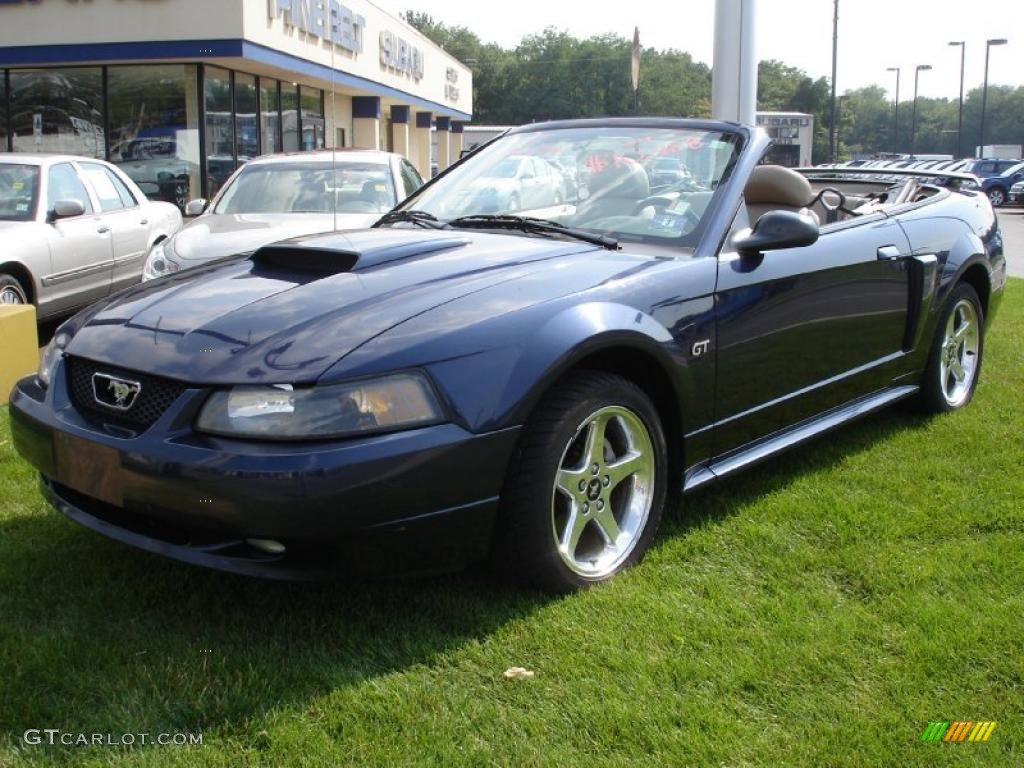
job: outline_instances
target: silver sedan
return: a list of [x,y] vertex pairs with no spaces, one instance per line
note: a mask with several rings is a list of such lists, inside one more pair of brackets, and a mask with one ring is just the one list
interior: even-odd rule
[[183,218],[176,207],[168,203],[149,201],[134,183],[113,165],[99,160],[73,156],[0,153],[0,304],[36,304],[39,319],[65,315],[140,280],[146,254],[154,244],[177,233]]
[[335,230],[367,228],[424,182],[410,162],[398,154],[372,150],[341,149],[269,155],[251,161],[235,172],[212,201],[194,200],[186,206],[186,215],[195,216],[177,235],[156,245],[147,260],[142,280],[153,279],[216,259],[252,251],[264,245],[291,237]]

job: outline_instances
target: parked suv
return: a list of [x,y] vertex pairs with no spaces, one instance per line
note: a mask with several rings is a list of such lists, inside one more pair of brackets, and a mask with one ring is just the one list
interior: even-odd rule
[[969,173],[973,174],[980,179],[999,176],[1013,166],[1021,162],[1021,159],[999,159],[985,158],[983,159],[970,160],[962,169],[958,169],[958,172]]
[[982,191],[988,195],[993,207],[1001,207],[1009,198],[1011,188],[1018,182],[1024,180],[1024,163],[1018,162],[1009,167],[997,176],[982,179],[981,186]]

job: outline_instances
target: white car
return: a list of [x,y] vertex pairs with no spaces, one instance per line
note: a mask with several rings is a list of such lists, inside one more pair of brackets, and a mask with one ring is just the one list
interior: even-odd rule
[[381,151],[348,149],[279,154],[253,159],[236,171],[210,203],[198,199],[187,204],[186,215],[197,215],[175,236],[157,244],[147,258],[143,279],[147,281],[228,256],[251,252],[264,245],[292,237],[328,231],[367,228],[423,184],[423,180],[411,163],[400,155]]
[[0,304],[36,304],[39,320],[68,314],[119,289],[140,282],[145,257],[154,244],[174,235],[182,226],[182,214],[173,204],[149,201],[133,181],[111,163],[77,156],[0,153]]

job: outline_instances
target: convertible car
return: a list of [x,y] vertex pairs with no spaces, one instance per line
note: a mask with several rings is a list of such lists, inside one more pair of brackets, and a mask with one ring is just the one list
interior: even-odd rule
[[[487,558],[511,577],[560,593],[607,580],[643,557],[668,501],[872,411],[905,399],[936,414],[967,406],[979,382],[985,337],[1006,280],[1001,236],[989,200],[950,173],[884,179],[832,169],[802,173],[762,163],[771,141],[759,131],[736,124],[672,119],[605,119],[534,124],[510,131],[438,176],[369,229],[295,238],[119,292],[66,322],[46,350],[37,375],[23,379],[13,392],[10,415],[15,447],[40,472],[44,496],[70,519],[125,544],[195,564],[271,578],[316,578],[360,568],[382,573],[446,569]],[[466,193],[510,158],[573,158],[574,194],[511,214]],[[675,157],[686,178],[651,192],[648,169],[662,157]]]

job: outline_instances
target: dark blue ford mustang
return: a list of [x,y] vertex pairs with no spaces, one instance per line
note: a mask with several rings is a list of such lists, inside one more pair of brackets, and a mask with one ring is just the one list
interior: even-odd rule
[[[760,163],[770,142],[764,135],[734,124],[662,119],[553,122],[513,130],[444,173],[367,231],[332,233],[288,241],[123,291],[66,322],[46,351],[38,374],[20,381],[12,395],[11,422],[16,448],[40,471],[44,495],[80,524],[136,547],[201,565],[249,574],[290,578],[321,576],[356,564],[385,572],[453,567],[492,555],[511,575],[560,592],[607,579],[640,558],[653,537],[668,496],[700,486],[903,397],[934,413],[966,406],[979,379],[985,333],[1006,279],[1001,237],[988,199],[958,186],[956,176],[883,178],[837,172],[803,173]],[[667,177],[651,170],[665,157],[680,171]]]

